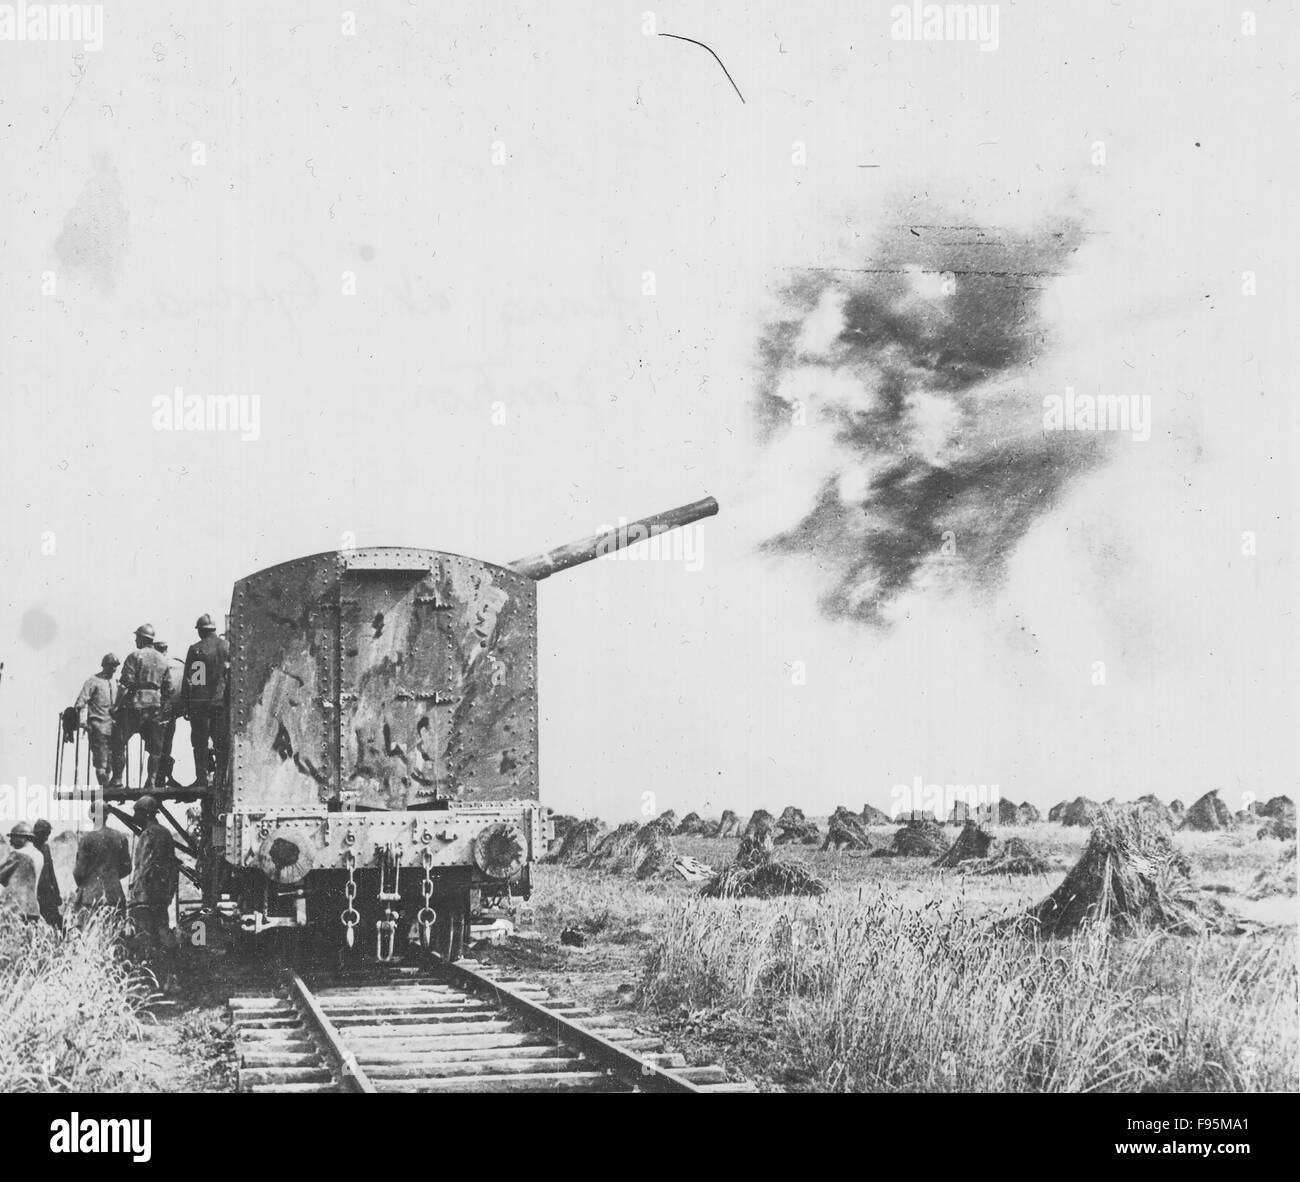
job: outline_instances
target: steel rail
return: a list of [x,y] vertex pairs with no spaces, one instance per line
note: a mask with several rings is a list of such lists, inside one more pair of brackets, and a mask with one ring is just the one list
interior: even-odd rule
[[321,1006],[318,1000],[296,972],[288,969],[286,976],[289,998],[305,1023],[315,1031],[321,1048],[337,1069],[341,1086],[344,1091],[360,1093],[376,1093],[376,1088],[353,1053],[345,1047],[341,1035]]
[[521,1017],[541,1027],[544,1032],[585,1057],[596,1067],[619,1077],[642,1092],[702,1094],[703,1089],[669,1069],[663,1068],[534,1001],[509,985],[455,962],[443,962],[433,970],[447,980],[482,996],[489,996]]

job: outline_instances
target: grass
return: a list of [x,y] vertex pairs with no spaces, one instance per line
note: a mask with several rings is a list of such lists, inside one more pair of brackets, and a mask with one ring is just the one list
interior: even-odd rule
[[1159,935],[1119,940],[1094,925],[1071,939],[1042,942],[995,930],[988,918],[934,902],[918,908],[899,903],[882,889],[855,899],[755,903],[683,900],[672,908],[648,958],[641,992],[647,1009],[728,1010],[779,1027],[786,1069],[821,1091],[1015,1091],[1282,1090],[1297,1087],[1295,936],[1234,942],[1224,938],[1191,940]]
[[[570,926],[591,934],[586,950],[567,950],[572,968],[593,969],[623,945],[618,968],[640,983],[638,1002],[645,1018],[702,1061],[725,1059],[777,1085],[820,1091],[1274,1091],[1300,1088],[1294,899],[1288,900],[1286,922],[1258,925],[1245,936],[1112,935],[1091,924],[1072,937],[1047,940],[995,928],[995,922],[1047,897],[1082,851],[1090,830],[1045,824],[1012,830],[1055,867],[1052,873],[1021,878],[972,878],[913,859],[880,858],[786,846],[783,852],[831,882],[825,899],[709,900],[677,881],[638,884],[630,879],[543,866],[534,900],[539,926],[551,936]],[[1244,833],[1176,835],[1175,841],[1191,859],[1196,885],[1243,886],[1277,854],[1277,844]],[[729,860],[736,842],[678,839],[678,849],[720,867]],[[1231,902],[1249,916],[1250,905],[1239,898]]]
[[132,1054],[142,1034],[138,1011],[150,995],[153,980],[124,961],[119,950],[120,920],[109,912],[99,912],[81,929],[70,928],[66,936],[57,935],[44,923],[27,926],[11,911],[0,912],[0,1092],[92,1092],[142,1090],[152,1082],[147,1068]]

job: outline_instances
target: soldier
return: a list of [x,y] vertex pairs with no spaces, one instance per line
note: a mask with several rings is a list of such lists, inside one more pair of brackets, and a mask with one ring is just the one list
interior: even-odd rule
[[155,635],[152,625],[143,624],[135,632],[136,648],[128,657],[122,667],[120,682],[121,691],[122,741],[124,748],[134,734],[140,734],[148,756],[147,775],[143,785],[147,790],[155,787],[162,742],[161,703],[162,686],[167,670],[167,659],[153,647]]
[[177,719],[183,711],[182,694],[182,665],[179,661],[168,658],[168,643],[160,639],[154,641],[154,648],[166,659],[166,670],[161,688],[161,715],[162,727],[161,748],[157,778],[159,786],[178,789],[184,787],[174,779],[174,761],[172,755]]
[[80,838],[73,875],[77,890],[74,900],[74,907],[86,909],[103,904],[125,913],[126,899],[120,880],[131,874],[132,864],[128,838],[124,832],[105,827],[102,810],[97,818],[97,827]]
[[112,652],[102,658],[100,671],[86,680],[75,702],[81,727],[87,732],[91,757],[99,787],[121,787],[125,761],[125,743],[120,740],[121,727],[114,722],[114,712],[119,704],[120,688],[114,674],[121,663]]
[[182,690],[185,716],[190,720],[196,778],[193,787],[210,787],[209,770],[215,762],[216,782],[221,783],[225,776],[227,737],[229,646],[225,639],[217,636],[215,626],[210,615],[204,613],[195,623],[201,640],[190,646],[186,657]]
[[6,888],[8,897],[27,924],[39,923],[42,919],[38,893],[38,885],[44,864],[44,856],[32,845],[33,827],[23,820],[15,824],[8,835],[12,853],[0,866],[0,885]]
[[169,917],[170,902],[177,892],[178,878],[177,864],[172,836],[158,820],[159,804],[152,796],[143,795],[136,802],[134,808],[135,819],[144,826],[136,838],[130,888],[130,915],[137,934],[153,956],[159,957],[169,969],[172,950]]
[[52,827],[48,820],[41,818],[36,821],[33,827],[32,845],[42,854],[43,862],[37,885],[38,902],[41,914],[47,923],[57,931],[63,931],[62,898],[48,842]]

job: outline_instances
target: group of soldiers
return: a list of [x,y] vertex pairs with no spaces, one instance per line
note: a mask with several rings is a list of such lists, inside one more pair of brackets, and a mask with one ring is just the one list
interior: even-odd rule
[[86,680],[76,701],[77,722],[88,734],[91,761],[101,789],[122,789],[130,737],[139,733],[148,759],[144,790],[184,787],[173,779],[172,749],[178,717],[189,720],[196,778],[191,788],[203,788],[224,777],[226,762],[230,646],[218,633],[211,616],[204,613],[194,624],[200,639],[190,647],[182,665],[167,657],[167,643],[157,638],[152,624],[143,624],[135,631],[135,648],[122,663],[112,652],[103,657],[100,671]]
[[[160,805],[156,799],[146,794],[134,802],[134,814],[138,827],[133,854],[126,833],[106,827],[103,808],[97,810],[95,829],[80,836],[73,873],[76,889],[73,910],[81,915],[101,906],[128,915],[135,938],[142,953],[169,962],[172,950],[169,911],[178,886],[178,868],[173,837],[159,820]],[[60,933],[64,928],[63,901],[48,842],[52,825],[42,818],[33,824],[18,821],[8,834],[12,853],[0,865],[0,886],[5,887],[7,901],[29,925],[44,922]],[[122,880],[129,877],[129,893],[123,889]]]
[[[142,795],[133,802],[136,830],[133,852],[126,832],[107,827],[104,803],[96,802],[93,830],[80,835],[73,876],[76,886],[73,910],[81,916],[100,906],[129,915],[129,929],[142,951],[168,968],[173,949],[169,911],[177,892],[179,870],[174,839],[159,819],[160,805],[154,794],[186,787],[175,781],[172,749],[178,718],[189,720],[196,778],[188,789],[205,789],[224,780],[227,764],[230,654],[227,641],[219,636],[211,615],[204,614],[194,623],[199,639],[189,647],[183,664],[167,657],[168,646],[148,623],[134,630],[135,647],[123,663],[111,652],[103,657],[100,670],[85,681],[73,707],[63,715],[63,736],[70,742],[79,727],[88,734],[90,758],[101,791],[124,790],[129,740],[139,734],[148,760]],[[0,883],[7,901],[28,923],[64,929],[63,903],[48,844],[49,822],[18,822],[9,833],[11,853],[0,865]]]

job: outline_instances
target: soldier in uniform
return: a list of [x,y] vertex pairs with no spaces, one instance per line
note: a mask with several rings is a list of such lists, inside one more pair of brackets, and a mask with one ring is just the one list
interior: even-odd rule
[[185,716],[189,719],[196,777],[194,787],[210,787],[209,769],[215,766],[217,784],[224,779],[227,754],[228,676],[230,657],[228,641],[216,635],[216,628],[210,615],[204,614],[195,621],[200,640],[189,647],[185,662],[182,690]]
[[132,862],[128,836],[119,830],[106,828],[101,809],[95,830],[82,835],[79,842],[73,875],[77,888],[73,906],[83,910],[103,904],[125,913],[127,900],[120,881],[131,874]]
[[147,790],[155,787],[159,759],[162,747],[161,695],[168,664],[167,659],[153,647],[155,635],[152,625],[143,624],[135,632],[136,648],[128,657],[122,667],[120,681],[121,692],[122,742],[124,748],[134,734],[140,733],[148,757],[147,775],[143,785]]
[[168,657],[168,645],[166,641],[159,639],[154,641],[154,648],[166,659],[166,671],[161,688],[161,714],[162,726],[161,749],[157,780],[160,787],[183,788],[174,778],[174,761],[172,755],[177,719],[183,712],[182,689],[182,664]]
[[42,918],[38,892],[38,885],[44,865],[44,857],[32,843],[34,834],[31,824],[24,821],[15,824],[8,835],[12,853],[0,866],[0,885],[6,888],[8,900],[15,906],[27,924],[39,923]]
[[48,820],[41,818],[34,823],[32,843],[42,856],[43,864],[38,880],[37,893],[41,915],[50,926],[58,931],[63,931],[62,898],[48,842],[52,827]]
[[161,961],[165,969],[170,969],[172,947],[169,917],[169,907],[178,887],[178,872],[173,837],[158,820],[159,804],[155,798],[143,794],[134,805],[135,819],[144,826],[136,838],[130,888],[130,916],[137,935],[150,955]]
[[119,702],[120,688],[115,676],[120,662],[112,652],[102,658],[100,671],[86,680],[75,702],[81,725],[88,735],[91,758],[100,789],[110,786],[121,787],[125,761],[125,743],[120,740],[120,726],[114,722],[114,712]]

